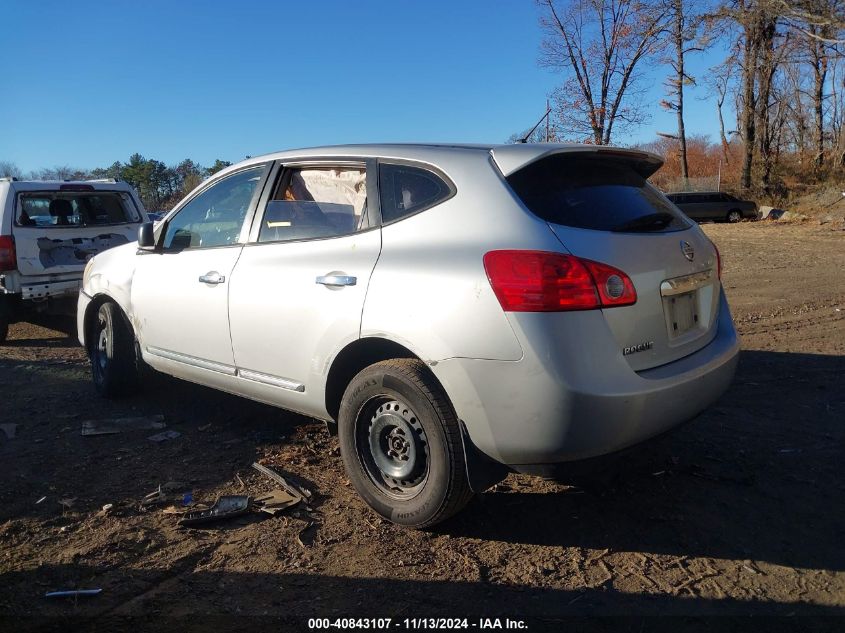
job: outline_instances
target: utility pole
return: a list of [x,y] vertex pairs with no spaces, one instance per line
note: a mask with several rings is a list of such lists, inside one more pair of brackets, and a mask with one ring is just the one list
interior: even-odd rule
[[546,106],[546,124],[545,141],[548,143],[550,140],[550,136],[549,123],[550,119],[549,114],[551,110],[549,102],[549,99],[547,99]]

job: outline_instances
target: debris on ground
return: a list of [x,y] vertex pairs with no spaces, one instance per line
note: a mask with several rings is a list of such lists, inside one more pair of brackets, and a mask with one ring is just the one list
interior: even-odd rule
[[77,498],[73,497],[75,498],[67,498],[61,499],[57,502],[61,505],[66,509],[70,509],[74,504],[76,502]]
[[8,440],[14,439],[16,435],[16,430],[18,425],[15,423],[5,423],[0,425],[0,430],[2,430]]
[[185,484],[171,481],[159,486],[156,490],[148,494],[142,499],[140,504],[142,508],[148,506],[164,504],[181,503],[186,506],[192,503],[192,492],[178,492],[185,489]]
[[297,541],[301,548],[306,548],[313,544],[316,536],[315,523],[310,521],[302,530],[300,530],[297,536]]
[[252,467],[266,476],[272,479],[281,485],[283,489],[293,496],[307,499],[311,499],[311,492],[304,488],[291,484],[283,477],[278,473],[270,468],[259,463],[255,462]]
[[140,430],[162,429],[166,427],[164,420],[164,415],[158,414],[159,415],[103,419],[101,420],[87,420],[83,422],[81,435],[86,436],[106,435],[123,433],[127,431]]
[[177,431],[169,430],[148,437],[147,439],[156,443],[159,443],[180,437],[181,433]]
[[246,495],[220,496],[211,508],[187,512],[178,522],[180,526],[194,526],[216,521],[224,520],[241,516],[249,512],[252,499]]
[[45,593],[45,598],[66,597],[93,596],[102,592],[102,588],[97,588],[95,589],[73,590],[68,590],[54,591]]
[[301,502],[302,497],[280,489],[275,489],[270,492],[255,499],[256,507],[261,511],[273,516],[291,507],[295,506]]

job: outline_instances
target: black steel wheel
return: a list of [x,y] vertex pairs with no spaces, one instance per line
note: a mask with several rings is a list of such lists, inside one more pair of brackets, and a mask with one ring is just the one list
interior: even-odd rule
[[92,376],[96,389],[103,395],[109,397],[127,395],[137,388],[138,374],[133,335],[119,307],[110,300],[99,306],[88,342],[90,360],[92,367]]
[[394,359],[370,365],[353,378],[343,396],[338,423],[341,452],[347,474],[356,490],[370,507],[382,516],[396,523],[411,527],[428,527],[444,520],[459,511],[472,496],[468,481],[460,427],[455,413],[443,389],[423,363],[415,359]]
[[373,398],[367,403],[356,421],[356,449],[373,484],[385,494],[396,499],[410,499],[424,487],[428,473],[429,461],[428,440],[421,424],[414,411],[404,402],[383,396]]

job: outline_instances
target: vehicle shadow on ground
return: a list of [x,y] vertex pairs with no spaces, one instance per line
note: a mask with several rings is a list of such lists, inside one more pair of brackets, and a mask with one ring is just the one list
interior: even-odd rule
[[549,492],[492,491],[482,495],[463,513],[439,529],[448,534],[511,543],[563,546],[761,561],[805,568],[845,571],[845,553],[840,545],[845,537],[845,517],[842,500],[845,483],[841,466],[845,461],[845,356],[743,351],[735,383],[715,407],[691,423],[638,448],[617,461],[609,482],[604,472],[599,486],[583,491],[551,486]]
[[[117,630],[122,618],[130,618],[132,631],[163,630],[253,630],[260,625],[287,624],[294,630],[308,630],[306,618],[367,617],[418,618],[442,617],[457,618],[528,618],[530,631],[598,630],[703,630],[744,630],[791,631],[821,623],[840,624],[845,609],[798,602],[782,603],[755,600],[707,599],[685,595],[622,593],[607,587],[566,590],[476,582],[431,581],[411,579],[338,577],[299,573],[254,573],[195,570],[195,559],[187,559],[177,566],[160,570],[146,570],[78,565],[43,565],[39,569],[0,573],[4,593],[19,598],[0,607],[0,625],[6,620],[14,630]],[[100,595],[76,599],[44,599],[45,591],[72,588],[102,588]],[[589,622],[584,616],[601,617]],[[291,630],[280,628],[265,628],[261,630]]]

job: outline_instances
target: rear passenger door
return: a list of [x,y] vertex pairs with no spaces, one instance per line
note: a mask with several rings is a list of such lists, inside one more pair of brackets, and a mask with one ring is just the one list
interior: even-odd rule
[[272,183],[261,200],[247,243],[233,272],[229,293],[229,314],[231,337],[241,390],[255,398],[313,415],[325,417],[324,381],[329,362],[339,350],[359,337],[361,316],[369,279],[380,253],[381,243],[375,161],[346,160],[295,162],[277,165]]

